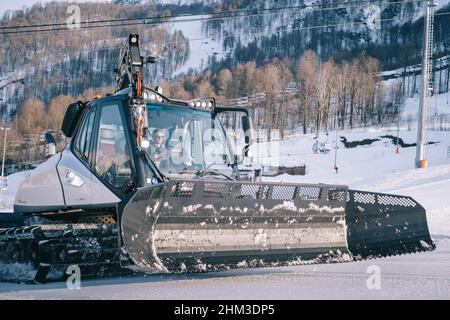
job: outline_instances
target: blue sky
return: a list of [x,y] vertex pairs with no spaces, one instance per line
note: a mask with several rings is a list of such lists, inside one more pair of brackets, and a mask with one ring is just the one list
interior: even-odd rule
[[[25,7],[29,7],[33,5],[35,3],[39,3],[39,2],[43,3],[52,1],[50,0],[18,0],[6,1],[2,0],[1,2],[0,0],[0,15],[2,15],[5,11],[10,10],[19,10]],[[60,2],[100,2],[98,1],[107,2],[105,1],[110,2],[110,0],[81,0],[69,1],[65,0],[67,1],[57,1]]]

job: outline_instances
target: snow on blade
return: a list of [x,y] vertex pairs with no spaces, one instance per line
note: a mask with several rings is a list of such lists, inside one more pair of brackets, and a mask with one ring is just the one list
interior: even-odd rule
[[195,213],[198,209],[202,207],[202,204],[198,204],[196,205],[190,205],[186,207],[183,207],[183,212],[184,214],[189,213]]
[[266,210],[261,204],[260,211],[262,212],[266,211],[271,212],[282,210],[301,213],[305,213],[308,211],[316,211],[322,213],[340,213],[344,212],[345,209],[342,207],[332,208],[328,206],[325,206],[321,207],[313,203],[309,203],[307,208],[306,209],[302,208],[297,208],[293,201],[285,201],[281,204],[276,205],[271,209]]

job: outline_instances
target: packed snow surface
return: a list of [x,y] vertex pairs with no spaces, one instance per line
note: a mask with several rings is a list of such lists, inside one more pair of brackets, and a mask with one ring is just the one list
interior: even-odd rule
[[[339,169],[337,174],[333,169],[335,158],[334,148],[329,154],[313,154],[314,134],[302,135],[299,130],[291,133],[278,145],[279,154],[267,155],[254,149],[254,154],[264,154],[260,161],[264,165],[277,164],[287,166],[306,165],[307,174],[303,176],[282,175],[265,180],[289,183],[323,183],[347,185],[352,189],[398,194],[412,197],[425,207],[431,235],[437,246],[436,251],[348,263],[237,270],[199,274],[165,275],[154,275],[98,280],[82,280],[80,290],[69,290],[64,282],[33,286],[21,284],[0,283],[0,299],[304,299],[450,299],[450,131],[428,131],[428,140],[437,143],[427,146],[426,151],[429,166],[425,169],[414,169],[415,147],[403,148],[397,153],[391,139],[380,137],[386,135],[396,136],[396,128],[360,128],[319,135],[319,140],[327,142],[334,147],[338,136],[337,165]],[[366,284],[369,278],[368,268],[374,265],[381,269],[381,288],[370,290]],[[414,125],[400,127],[400,137],[407,143],[415,143],[417,134]],[[370,144],[346,150],[340,138],[345,137],[349,141],[357,141],[365,139],[380,139]],[[8,188],[4,193],[5,204],[11,204],[14,191],[19,180],[19,176],[8,179]],[[406,110],[413,110],[413,106],[407,106]],[[263,145],[253,147],[263,149]],[[408,103],[416,103],[410,99]]]

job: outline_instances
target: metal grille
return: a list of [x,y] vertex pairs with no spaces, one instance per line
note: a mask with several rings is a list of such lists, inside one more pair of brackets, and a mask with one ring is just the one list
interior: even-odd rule
[[230,195],[230,186],[225,184],[209,183],[205,183],[204,188],[204,192],[203,196],[206,198],[228,198]]
[[195,183],[193,182],[177,182],[171,186],[170,195],[172,197],[191,197],[193,196]]
[[274,200],[293,200],[295,197],[296,186],[273,186],[272,189],[272,197],[270,197]]
[[317,201],[322,200],[322,194],[328,198],[323,201],[344,201],[347,193],[347,189],[340,187],[328,187],[324,189],[322,186],[302,185],[261,184],[245,183],[210,182],[176,181],[172,181],[169,185],[168,194],[170,197],[187,198],[199,196],[203,198],[218,199],[244,199],[263,200],[286,201]]
[[354,195],[354,201],[359,203],[368,204],[375,204],[376,202],[375,194],[367,193],[363,193],[355,192]]
[[321,196],[321,188],[319,187],[312,187],[298,186],[297,189],[297,193],[296,198],[300,199],[301,200],[319,200]]
[[414,207],[417,205],[416,204],[413,200],[409,199],[411,198],[386,195],[378,195],[378,203],[384,205],[389,205],[409,207]]
[[330,189],[328,192],[328,200],[331,201],[343,201],[345,200],[346,190],[344,189]]
[[234,198],[247,198],[260,199],[264,199],[264,197],[262,194],[264,191],[264,186],[262,185],[257,185],[243,184],[240,189],[240,193],[238,194],[234,194]]
[[146,203],[148,200],[152,198],[152,195],[154,191],[153,188],[152,189],[144,190],[139,193],[134,197],[133,198],[133,203],[137,203],[142,202],[142,201]]

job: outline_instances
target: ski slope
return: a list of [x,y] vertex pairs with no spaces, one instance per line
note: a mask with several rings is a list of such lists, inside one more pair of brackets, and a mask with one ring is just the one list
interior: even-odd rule
[[[190,299],[450,299],[450,198],[448,194],[450,187],[450,161],[447,157],[447,148],[450,143],[450,132],[429,132],[429,139],[438,143],[427,148],[430,165],[427,169],[414,170],[415,147],[402,149],[399,154],[395,154],[395,147],[386,138],[369,145],[347,150],[340,142],[338,152],[338,175],[333,170],[334,152],[327,154],[312,154],[313,135],[295,134],[280,143],[279,163],[285,165],[307,164],[307,176],[284,175],[266,180],[305,183],[332,183],[347,184],[352,188],[411,195],[427,209],[427,216],[432,236],[438,247],[432,252],[340,264],[315,265],[275,268],[236,270],[215,273],[174,275],[153,275],[95,280],[83,280],[79,290],[69,290],[64,282],[39,285],[0,283],[0,299]],[[338,132],[338,136],[344,136],[350,141],[376,137],[396,133],[379,129],[358,130]],[[381,274],[381,290],[371,290],[367,288],[368,266],[379,266]],[[415,140],[415,131],[401,130],[400,137],[409,143]],[[329,142],[334,142],[335,133],[331,133]]]
[[[266,165],[280,164],[285,166],[306,165],[307,174],[303,176],[290,176],[286,174],[273,178],[265,179],[270,181],[300,183],[324,183],[348,185],[352,189],[388,193],[411,196],[426,208],[431,233],[450,235],[450,198],[448,194],[450,187],[450,158],[448,158],[448,149],[450,145],[450,131],[434,132],[428,132],[428,140],[438,143],[426,146],[427,158],[430,166],[425,169],[414,169],[416,147],[401,148],[399,154],[395,152],[396,148],[391,139],[378,137],[389,135],[396,136],[396,131],[388,129],[357,129],[349,131],[338,132],[338,137],[345,136],[348,141],[359,141],[365,139],[381,139],[373,144],[346,150],[342,143],[338,142],[337,165],[339,169],[337,175],[333,170],[335,155],[334,149],[328,154],[313,154],[311,149],[313,142],[313,135],[300,136],[296,134],[284,141],[280,142],[280,157],[273,156],[264,158],[262,163]],[[414,143],[416,139],[416,131],[405,128],[400,131],[400,137],[407,143]],[[327,140],[334,148],[335,142],[335,133],[330,133]],[[319,140],[326,141],[326,136],[320,135]]]
[[[306,176],[281,175],[264,180],[283,182],[344,184],[354,189],[391,193],[411,196],[425,207],[431,235],[438,248],[431,252],[340,264],[294,266],[290,267],[235,270],[215,273],[170,275],[151,275],[93,280],[82,280],[80,290],[69,290],[64,282],[35,285],[0,283],[0,299],[207,299],[450,299],[450,159],[448,153],[450,142],[450,131],[428,132],[428,140],[436,143],[426,148],[429,167],[425,169],[414,169],[415,147],[403,148],[397,153],[391,139],[379,137],[387,135],[397,136],[395,128],[359,128],[320,135],[319,140],[335,146],[335,138],[338,137],[337,163],[339,170],[337,175],[333,169],[335,157],[334,150],[327,154],[312,154],[313,134],[304,135],[297,132],[290,133],[274,150],[279,150],[268,156],[264,151],[264,145],[253,145],[253,155],[264,154],[259,160],[263,165],[278,165],[291,166],[305,164],[307,169]],[[27,173],[19,173],[8,177],[8,188],[4,192],[5,204],[11,211],[15,190]],[[381,289],[371,290],[367,287],[368,267],[376,265],[381,273]],[[349,141],[368,139],[380,139],[370,144],[347,150],[340,140],[343,136]],[[416,132],[414,128],[401,127],[400,136],[406,144],[416,142]]]
[[[435,252],[341,264],[313,265],[305,266],[259,269],[236,270],[216,273],[181,275],[152,275],[136,277],[81,281],[81,289],[67,290],[66,283],[53,283],[42,285],[0,284],[0,299],[151,299],[204,300],[217,299],[248,300],[271,299],[275,300],[320,299],[449,299],[450,277],[450,239],[441,239]],[[367,268],[374,265],[380,268],[381,280],[380,289],[368,289],[367,282],[369,276]]]

